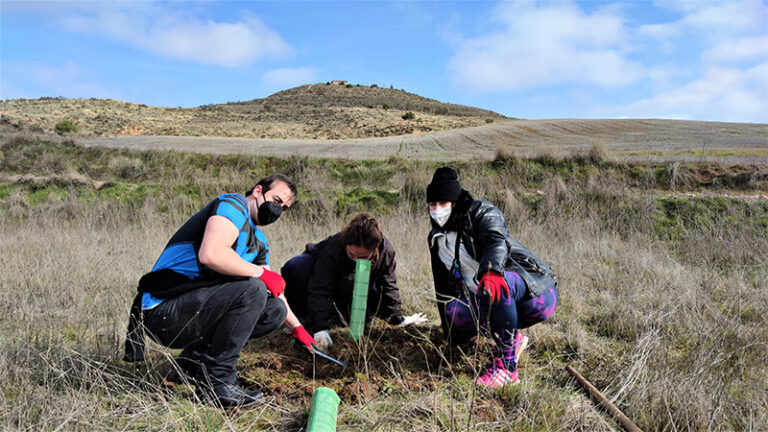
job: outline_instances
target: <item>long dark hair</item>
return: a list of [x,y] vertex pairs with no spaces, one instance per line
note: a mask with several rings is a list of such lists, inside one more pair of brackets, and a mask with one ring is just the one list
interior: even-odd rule
[[383,235],[381,226],[377,219],[364,211],[355,215],[341,231],[339,238],[344,245],[350,245],[359,246],[372,251],[377,250],[382,240]]

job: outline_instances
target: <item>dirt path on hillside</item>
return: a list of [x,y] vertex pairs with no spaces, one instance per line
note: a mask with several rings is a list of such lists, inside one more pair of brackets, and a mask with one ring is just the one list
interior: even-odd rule
[[77,141],[86,146],[103,146],[143,150],[164,150],[224,154],[236,153],[277,156],[301,156],[356,159],[384,159],[395,156],[425,160],[492,159],[499,147],[511,150],[522,156],[532,156],[546,152],[563,156],[586,151],[595,145],[603,146],[607,150],[609,157],[621,160],[674,160],[768,165],[768,125],[667,120],[599,120],[558,119],[554,120],[514,120],[470,128],[410,135],[375,138],[335,140],[256,139],[210,137],[146,136],[130,136],[84,139]]

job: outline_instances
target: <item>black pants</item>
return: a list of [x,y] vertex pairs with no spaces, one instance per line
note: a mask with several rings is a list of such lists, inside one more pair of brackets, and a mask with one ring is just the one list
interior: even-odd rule
[[220,382],[236,384],[235,369],[240,352],[249,339],[263,336],[280,326],[285,319],[286,309],[282,300],[273,298],[262,281],[256,278],[251,278],[246,280],[226,283],[209,287],[200,288],[165,301],[153,309],[144,312],[144,323],[150,336],[159,343],[172,348],[184,348],[187,353],[194,352],[204,370],[198,372],[205,375],[195,377],[204,379],[206,375]]

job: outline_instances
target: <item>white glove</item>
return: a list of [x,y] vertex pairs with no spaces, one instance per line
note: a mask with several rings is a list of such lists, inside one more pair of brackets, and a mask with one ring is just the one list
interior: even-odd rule
[[327,352],[329,347],[333,345],[333,342],[327,330],[317,331],[313,336],[316,342],[314,344],[317,349],[323,352]]
[[405,317],[403,321],[398,325],[401,327],[412,325],[418,325],[427,322],[428,318],[422,313],[415,313],[415,314]]

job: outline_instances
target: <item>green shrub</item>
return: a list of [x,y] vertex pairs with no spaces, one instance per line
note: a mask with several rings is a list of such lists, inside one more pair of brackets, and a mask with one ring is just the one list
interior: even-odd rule
[[374,214],[389,214],[396,205],[400,196],[398,192],[394,192],[376,189],[372,190],[360,188],[356,188],[349,191],[337,190],[332,193],[335,204],[336,215],[341,216],[345,216],[360,211],[368,211]]
[[56,133],[61,134],[72,132],[77,132],[78,128],[77,123],[73,120],[68,119],[64,119],[55,124],[55,129]]
[[413,120],[415,117],[414,113],[410,111],[406,111],[401,117],[405,120]]
[[11,192],[11,186],[6,184],[0,184],[0,200],[9,197]]
[[488,124],[493,123],[494,120],[491,118],[486,118],[485,121]]
[[385,110],[387,110],[391,107],[387,104],[383,104],[383,109]]

